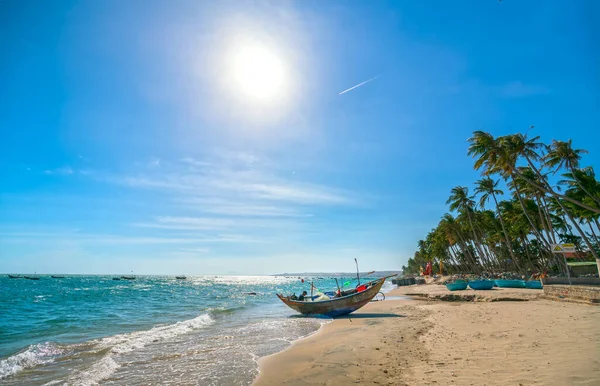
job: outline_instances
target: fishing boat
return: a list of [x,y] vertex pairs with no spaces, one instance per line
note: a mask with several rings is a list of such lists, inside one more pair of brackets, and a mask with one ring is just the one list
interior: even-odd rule
[[496,285],[501,288],[526,288],[526,284],[524,280],[508,280],[499,279],[495,280]]
[[24,277],[20,275],[14,275],[8,274],[8,277],[12,279],[19,279]]
[[122,279],[119,277],[113,277],[112,280],[119,281]]
[[40,280],[40,277],[34,276],[22,276],[26,279],[31,280]]
[[188,278],[185,276],[176,276],[176,279],[184,280]]
[[543,285],[542,285],[541,281],[535,280],[525,281],[526,287],[526,288],[531,289],[543,289]]
[[60,279],[65,278],[65,276],[59,275],[51,275],[51,278]]
[[468,282],[464,280],[456,280],[455,282],[446,284],[447,289],[451,291],[464,290],[466,290],[468,285]]
[[121,276],[121,279],[128,280],[134,280],[137,278],[134,276]]
[[391,275],[386,277],[381,278],[359,285],[354,289],[346,291],[341,291],[341,297],[333,298],[327,297],[327,300],[312,300],[306,301],[292,300],[291,296],[285,296],[281,294],[277,294],[278,298],[289,307],[302,314],[307,315],[323,315],[333,317],[349,314],[359,309],[368,303],[378,294],[386,279],[397,275]]
[[495,282],[492,280],[473,280],[475,281],[470,281],[468,282],[468,286],[474,290],[490,290],[494,288]]

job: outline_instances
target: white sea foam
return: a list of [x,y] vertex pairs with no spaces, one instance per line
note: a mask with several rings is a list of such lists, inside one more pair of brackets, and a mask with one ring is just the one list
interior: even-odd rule
[[143,348],[147,344],[168,339],[187,333],[199,328],[213,324],[215,322],[209,314],[204,314],[192,319],[169,325],[155,327],[149,330],[116,335],[101,339],[99,343],[100,347],[105,348],[111,348],[111,352],[117,354],[124,353]]
[[203,314],[195,318],[169,325],[155,327],[149,330],[143,331],[138,331],[126,334],[120,334],[100,339],[97,346],[100,350],[105,349],[110,349],[109,353],[93,364],[85,370],[72,375],[67,382],[68,384],[81,385],[94,385],[111,376],[121,365],[115,360],[119,355],[144,348],[148,344],[155,343],[174,338],[200,328],[213,324],[214,321],[209,314]]
[[31,368],[54,361],[55,357],[63,353],[63,350],[50,343],[44,343],[29,346],[27,350],[7,358],[0,361],[0,380],[16,374],[25,369]]
[[109,354],[93,364],[90,368],[74,375],[68,379],[67,384],[72,385],[85,386],[98,384],[102,380],[107,378],[117,370],[121,366],[112,358],[113,357]]

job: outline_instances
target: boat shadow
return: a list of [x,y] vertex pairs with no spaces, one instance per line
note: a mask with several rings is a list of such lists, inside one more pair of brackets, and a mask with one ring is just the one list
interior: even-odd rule
[[396,318],[404,317],[406,316],[397,314],[389,313],[358,313],[356,314],[352,314],[335,317],[332,319],[366,319],[387,318]]
[[339,316],[331,317],[323,315],[308,315],[296,314],[288,316],[291,318],[300,318],[323,319],[332,319],[336,320],[341,319],[367,319],[390,318],[398,318],[405,317],[405,315],[402,315],[390,313],[358,313],[356,314],[351,314]]

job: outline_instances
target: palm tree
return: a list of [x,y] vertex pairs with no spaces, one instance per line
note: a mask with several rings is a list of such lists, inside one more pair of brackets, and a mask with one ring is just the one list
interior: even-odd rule
[[[544,192],[557,198],[561,198],[581,207],[600,214],[600,208],[590,206],[580,201],[558,193],[551,187],[546,178],[535,165],[533,161],[539,161],[542,157],[537,153],[538,149],[545,148],[543,144],[539,142],[539,135],[529,140],[526,134],[519,134],[510,135],[505,138],[508,140],[500,142],[507,148],[503,151],[507,155],[502,159],[505,161],[504,166],[509,167],[529,184]],[[531,180],[520,174],[518,168],[516,168],[516,162],[519,157],[524,157],[529,166],[541,180],[539,184]]]
[[451,190],[451,194],[446,203],[450,205],[450,211],[458,211],[466,214],[473,236],[473,240],[477,250],[483,259],[485,256],[481,244],[481,242],[478,237],[473,224],[472,214],[475,203],[468,193],[468,187],[457,186]]
[[488,177],[487,177],[480,180],[476,181],[477,188],[476,186],[475,192],[481,194],[480,201],[480,206],[483,208],[491,196],[493,199],[500,222],[505,239],[507,247],[513,261],[516,263],[517,259],[514,254],[513,248],[505,226],[504,220],[500,211],[499,206],[496,195],[504,195],[503,191],[497,188],[499,181],[495,181]]
[[553,169],[555,174],[563,167],[570,171],[572,177],[579,187],[593,200],[600,206],[600,199],[597,194],[595,195],[588,191],[584,185],[580,181],[577,177],[576,169],[579,169],[581,157],[582,154],[588,154],[587,150],[581,149],[572,149],[572,140],[570,139],[567,141],[561,141],[553,140],[550,146],[548,147],[549,151],[543,158],[544,166]]

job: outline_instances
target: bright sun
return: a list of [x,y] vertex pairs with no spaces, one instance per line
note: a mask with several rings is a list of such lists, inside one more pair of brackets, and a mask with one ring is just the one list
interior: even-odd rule
[[233,59],[233,76],[235,80],[237,89],[247,97],[254,98],[261,100],[267,100],[272,98],[282,91],[285,81],[285,72],[283,63],[275,54],[264,47],[257,45],[249,45],[238,48],[235,53]]

